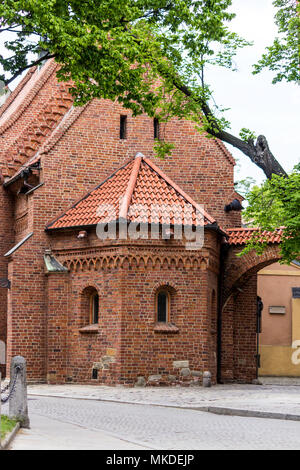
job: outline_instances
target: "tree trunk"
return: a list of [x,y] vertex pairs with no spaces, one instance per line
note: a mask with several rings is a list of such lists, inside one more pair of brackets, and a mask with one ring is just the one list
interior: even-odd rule
[[256,143],[251,139],[247,142],[221,129],[220,128],[207,102],[200,97],[194,96],[194,95],[191,89],[181,82],[180,77],[172,77],[173,85],[186,96],[193,99],[200,106],[201,110],[207,119],[212,128],[207,130],[211,135],[233,146],[238,149],[251,159],[252,162],[262,169],[268,179],[271,179],[273,174],[284,176],[288,175],[271,152],[268,145],[267,139],[262,135],[258,136]]
[[266,137],[262,135],[258,136],[255,144],[253,141],[246,142],[226,132],[221,131],[215,134],[219,139],[225,142],[230,144],[242,152],[251,159],[252,162],[262,169],[268,179],[272,179],[271,178],[273,174],[284,176],[287,176],[287,174],[280,164],[276,159],[270,150]]

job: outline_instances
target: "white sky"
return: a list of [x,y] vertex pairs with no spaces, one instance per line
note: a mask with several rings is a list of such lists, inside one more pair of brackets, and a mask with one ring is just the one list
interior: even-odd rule
[[[300,90],[299,86],[292,84],[280,83],[275,85],[271,83],[273,75],[271,72],[264,72],[255,76],[251,74],[252,65],[258,61],[264,51],[266,46],[271,45],[276,34],[276,27],[274,23],[274,9],[272,5],[272,0],[233,0],[232,9],[237,15],[230,27],[246,39],[254,41],[254,46],[242,49],[237,56],[236,61],[238,72],[230,72],[224,68],[214,69],[206,75],[207,81],[212,85],[215,101],[224,108],[231,108],[226,113],[226,118],[232,123],[231,132],[238,135],[241,128],[248,128],[257,135],[262,134],[266,136],[271,150],[274,155],[286,170],[290,171],[300,158],[299,145],[299,112]],[[239,168],[236,166],[236,179],[241,179],[251,175],[259,183],[265,178],[263,172],[238,150],[228,144],[228,148],[239,161]],[[17,80],[9,87],[14,88],[19,80]],[[0,49],[3,43],[3,38],[0,39]]]
[[[222,68],[210,72],[208,81],[213,87],[215,101],[224,108],[231,108],[226,114],[226,118],[232,123],[231,132],[238,135],[241,128],[248,128],[257,135],[262,134],[266,136],[270,149],[285,170],[290,171],[300,158],[299,146],[300,124],[299,106],[300,90],[298,85],[282,83],[272,85],[273,74],[267,71],[256,75],[251,75],[252,65],[258,61],[267,46],[271,45],[277,31],[273,19],[275,10],[272,5],[272,0],[232,0],[232,10],[238,15],[231,23],[230,28],[246,39],[254,42],[253,46],[242,49],[237,56],[236,60],[238,71],[232,72]],[[240,169],[236,168],[236,178],[239,179],[251,176],[260,182],[265,178],[263,172],[238,150],[229,145],[226,145],[234,156],[239,159]]]

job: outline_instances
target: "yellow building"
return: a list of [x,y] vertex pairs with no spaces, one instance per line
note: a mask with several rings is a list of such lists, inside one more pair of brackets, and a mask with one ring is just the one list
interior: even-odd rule
[[261,366],[259,370],[259,376],[275,376],[300,377],[300,262],[295,261],[289,266],[275,263],[264,268],[258,274],[258,294],[261,298],[264,306],[262,313],[262,327],[260,337],[260,344]]

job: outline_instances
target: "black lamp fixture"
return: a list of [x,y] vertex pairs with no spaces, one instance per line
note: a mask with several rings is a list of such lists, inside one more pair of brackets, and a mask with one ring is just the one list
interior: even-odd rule
[[28,179],[31,174],[32,174],[32,170],[29,168],[25,168],[21,173],[21,178],[23,178],[23,183],[19,191],[18,190],[18,194],[24,194],[33,189],[33,187],[32,185],[28,183]]
[[240,211],[244,208],[243,207],[238,199],[234,199],[233,201],[224,207],[225,212],[236,211]]

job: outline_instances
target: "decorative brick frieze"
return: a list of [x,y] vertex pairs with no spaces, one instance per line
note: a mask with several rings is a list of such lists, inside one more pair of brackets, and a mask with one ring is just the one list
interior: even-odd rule
[[160,268],[164,266],[168,268],[173,266],[177,267],[181,266],[185,269],[190,270],[198,269],[199,267],[203,270],[207,269],[208,262],[206,258],[197,256],[189,256],[160,253],[162,254],[131,254],[99,255],[95,257],[75,258],[77,257],[67,260],[65,259],[62,261],[64,266],[70,270],[75,272],[88,270],[113,269],[127,267],[133,267],[137,269],[142,268],[151,269]]

